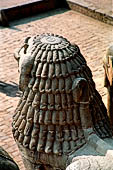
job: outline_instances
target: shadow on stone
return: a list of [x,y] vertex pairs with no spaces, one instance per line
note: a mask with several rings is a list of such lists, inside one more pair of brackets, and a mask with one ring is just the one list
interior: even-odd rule
[[1,25],[0,24],[0,29],[3,29],[7,28],[12,29],[18,31],[23,31],[15,26],[17,26],[21,24],[21,25],[24,24],[30,23],[30,22],[42,19],[47,17],[52,16],[63,13],[68,11],[69,9],[64,8],[60,8],[58,9],[48,11],[50,12],[45,12],[38,14],[33,15],[31,16],[16,20],[12,21],[10,21],[9,26],[5,26],[5,27]]

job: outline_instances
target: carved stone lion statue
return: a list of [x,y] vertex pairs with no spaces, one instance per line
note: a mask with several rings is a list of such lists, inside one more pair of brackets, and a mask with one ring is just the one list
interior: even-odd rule
[[[93,80],[91,71],[87,65],[86,61],[82,55],[78,46],[77,45],[73,45],[66,39],[60,36],[52,34],[43,34],[30,37],[28,37],[22,47],[16,51],[15,56],[18,62],[20,78],[19,79],[19,86],[22,92],[22,96],[15,111],[13,118],[13,134],[17,144],[22,154],[25,166],[27,170],[64,170],[66,167],[66,163],[71,155],[83,147],[87,145],[87,137],[94,134],[100,138],[112,137],[112,131],[106,109],[99,94],[95,88],[95,84]],[[85,133],[88,129],[92,129],[90,134]]]

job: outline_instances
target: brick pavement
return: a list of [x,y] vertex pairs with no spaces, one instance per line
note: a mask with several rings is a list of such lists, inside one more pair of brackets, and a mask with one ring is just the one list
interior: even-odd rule
[[18,71],[17,64],[13,57],[13,53],[16,48],[20,46],[26,36],[30,36],[35,34],[39,34],[45,32],[49,32],[58,34],[63,36],[73,43],[78,44],[80,48],[82,53],[86,59],[88,64],[93,72],[94,79],[96,83],[97,88],[102,97],[105,102],[106,100],[106,90],[103,86],[103,73],[104,73],[102,65],[102,57],[106,54],[106,49],[113,41],[113,26],[108,25],[76,12],[70,10],[70,11],[61,9],[55,10],[50,12],[38,15],[34,17],[31,17],[17,21],[11,23],[11,28],[2,28],[1,26],[0,33],[0,145],[4,147],[8,152],[17,162],[21,170],[24,170],[23,164],[18,150],[14,140],[13,139],[11,129],[12,116],[13,114],[19,99],[19,95],[17,86],[18,82]]

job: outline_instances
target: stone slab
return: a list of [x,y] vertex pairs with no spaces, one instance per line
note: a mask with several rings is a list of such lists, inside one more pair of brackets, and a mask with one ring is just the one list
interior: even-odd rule
[[67,2],[70,8],[71,9],[86,15],[98,20],[106,23],[109,24],[113,25],[113,10],[112,1],[108,1],[104,0],[106,1],[102,0],[100,3],[100,1],[84,0],[67,0]]

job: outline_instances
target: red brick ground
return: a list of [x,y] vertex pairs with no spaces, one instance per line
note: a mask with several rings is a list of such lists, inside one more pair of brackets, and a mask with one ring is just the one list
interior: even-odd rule
[[102,57],[106,54],[106,49],[113,41],[113,26],[108,25],[88,17],[76,12],[72,11],[59,10],[55,10],[46,14],[38,15],[37,16],[13,22],[11,28],[0,29],[0,146],[3,146],[17,162],[21,170],[24,170],[23,164],[21,158],[14,140],[13,139],[11,129],[12,116],[16,107],[17,103],[19,99],[17,91],[18,77],[18,71],[17,64],[13,57],[13,53],[15,49],[20,46],[21,42],[23,42],[24,38],[35,34],[40,34],[44,32],[49,32],[61,35],[65,37],[70,41],[79,45],[82,53],[86,59],[88,64],[90,67],[93,73],[97,88],[102,97],[105,102],[106,98],[106,91],[103,87],[103,76]]

